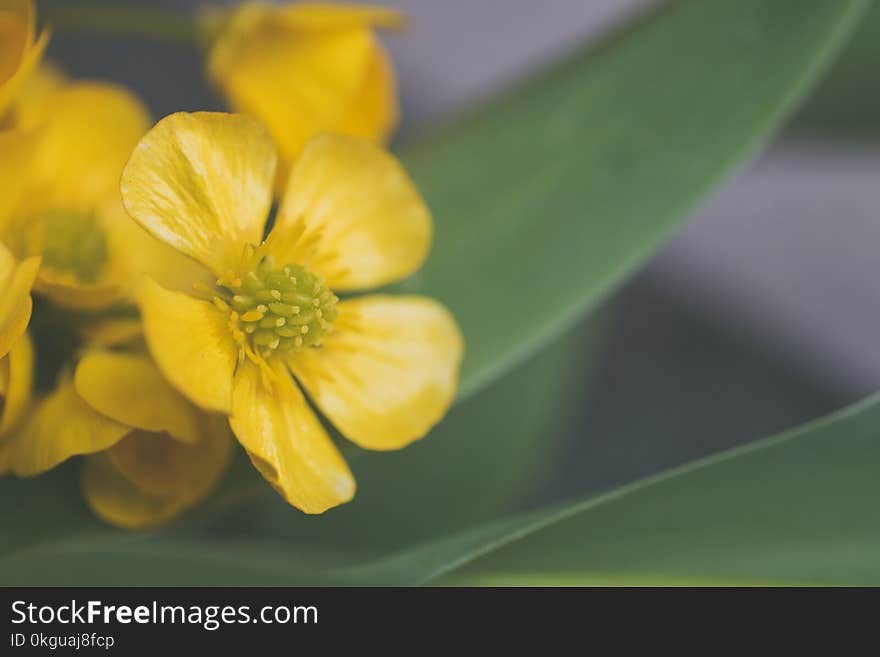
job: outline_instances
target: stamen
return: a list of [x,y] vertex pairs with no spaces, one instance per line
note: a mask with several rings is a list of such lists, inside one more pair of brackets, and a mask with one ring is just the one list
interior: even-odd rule
[[230,319],[230,327],[236,340],[240,342],[242,351],[248,358],[266,358],[279,351],[295,350],[311,346],[319,346],[337,316],[338,297],[326,286],[323,279],[313,274],[304,266],[291,264],[278,268],[268,256],[258,262],[254,269],[239,276],[230,274],[223,277],[223,281],[241,283],[236,287],[229,287],[226,296],[214,305],[226,304]]

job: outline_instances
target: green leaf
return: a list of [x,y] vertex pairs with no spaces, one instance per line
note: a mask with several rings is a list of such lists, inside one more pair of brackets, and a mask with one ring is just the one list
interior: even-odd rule
[[298,541],[248,537],[137,536],[122,534],[49,542],[0,557],[3,584],[353,584],[372,585],[419,584],[453,572],[442,584],[567,583],[720,583],[875,584],[880,582],[880,525],[875,517],[880,494],[876,473],[880,455],[880,398],[872,398],[798,429],[664,473],[581,502],[519,516],[392,553],[363,548],[329,548],[304,538]]
[[761,583],[872,585],[880,584],[880,523],[876,517],[880,496],[876,466],[880,461],[880,398],[874,397],[820,420],[781,435],[695,463],[591,499],[524,521],[523,537],[477,560],[448,579],[447,583],[494,584],[608,581],[653,584],[666,582],[750,584]]
[[558,335],[645,261],[713,187],[761,147],[817,80],[869,4],[863,1],[817,0],[694,0],[665,3],[656,13],[593,50],[577,53],[563,66],[495,102],[467,120],[403,150],[402,156],[437,217],[437,235],[431,259],[415,283],[419,290],[447,302],[462,325],[468,348],[463,370],[462,396],[484,385]]
[[804,130],[844,135],[862,135],[866,133],[876,136],[880,130],[880,86],[877,82],[880,77],[880,5],[874,5],[859,24],[858,29],[845,50],[837,60],[833,68],[815,93],[798,113],[796,127]]

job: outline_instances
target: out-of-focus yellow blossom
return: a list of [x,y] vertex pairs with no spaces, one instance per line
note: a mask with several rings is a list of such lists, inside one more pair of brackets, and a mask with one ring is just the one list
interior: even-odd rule
[[33,346],[30,338],[26,332],[13,345],[9,352],[4,356],[0,358],[0,450],[11,429],[18,423],[27,407],[31,396],[33,369]]
[[177,113],[160,121],[137,146],[122,175],[123,202],[131,215],[157,237],[205,265],[218,280],[198,298],[147,281],[139,295],[145,337],[160,369],[169,381],[200,406],[229,415],[231,427],[256,467],[286,500],[307,513],[318,513],[351,499],[356,487],[349,469],[304,396],[302,389],[342,434],[362,447],[380,450],[398,449],[421,437],[444,415],[455,395],[463,344],[454,318],[439,304],[424,297],[375,295],[340,300],[334,292],[355,291],[382,285],[413,273],[426,258],[432,235],[432,218],[411,181],[394,158],[365,139],[323,134],[310,141],[295,162],[272,231],[263,242],[264,227],[271,207],[277,156],[271,139],[261,124],[248,116],[211,113]]
[[161,271],[172,277],[182,268],[190,278],[193,266],[147,234],[127,216],[119,201],[118,180],[129,153],[151,123],[140,100],[119,85],[84,81],[69,82],[56,70],[46,66],[35,73],[21,88],[16,101],[16,129],[0,136],[10,146],[0,151],[0,175],[6,184],[0,195],[0,236],[19,257],[42,255],[42,263],[34,289],[64,307],[93,310],[103,308],[129,297],[134,280],[145,270],[158,275]]
[[74,376],[62,376],[57,388],[39,403],[3,452],[4,467],[19,476],[35,475],[46,471],[75,455],[89,455],[83,477],[83,491],[86,500],[96,514],[114,525],[134,529],[149,527],[166,521],[198,502],[212,490],[226,469],[231,452],[231,435],[224,423],[196,408],[167,383],[148,356],[141,353],[92,350],[77,363]]
[[207,32],[215,32],[208,55],[207,73],[224,95],[233,110],[255,116],[267,126],[281,154],[278,180],[279,192],[285,183],[290,166],[308,139],[323,131],[360,136],[382,143],[389,138],[398,121],[398,110],[395,77],[389,57],[373,32],[373,27],[398,27],[403,21],[396,11],[376,7],[312,4],[291,4],[278,6],[248,1],[220,20],[216,10],[204,15]]
[[[17,425],[28,405],[31,397],[33,362],[33,348],[26,330],[32,310],[31,288],[39,267],[39,258],[31,258],[18,263],[8,249],[0,243],[0,464],[7,447],[11,430]],[[4,470],[0,465],[0,473]]]
[[10,112],[11,105],[21,87],[38,64],[48,40],[48,30],[43,30],[37,36],[36,25],[36,16],[34,0],[0,0],[0,129],[6,127],[16,119]]
[[37,275],[40,264],[39,257],[32,257],[18,262],[7,248],[0,243],[0,358],[6,355],[25,332],[32,313],[31,288]]

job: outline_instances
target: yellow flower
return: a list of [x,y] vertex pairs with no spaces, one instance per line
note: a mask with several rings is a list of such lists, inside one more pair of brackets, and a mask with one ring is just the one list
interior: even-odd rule
[[4,471],[2,464],[10,433],[21,419],[30,401],[32,385],[33,348],[26,330],[31,315],[32,303],[30,292],[39,267],[39,258],[31,258],[19,263],[4,246],[0,243],[0,473]]
[[[364,137],[382,143],[389,138],[399,118],[394,73],[389,57],[373,33],[372,26],[397,27],[403,18],[395,11],[375,7],[309,4],[275,6],[251,2],[243,4],[224,20],[208,53],[208,75],[221,91],[234,111],[250,114],[261,120],[269,129],[281,154],[281,165],[278,179],[279,191],[286,181],[288,170],[306,141],[320,132],[331,132]],[[219,22],[216,11],[205,16],[205,23]]]
[[0,0],[0,129],[13,119],[6,114],[21,87],[38,63],[48,40],[48,31],[44,30],[37,36],[34,0]]
[[42,255],[42,263],[34,289],[62,306],[83,309],[100,309],[129,297],[133,282],[143,270],[174,275],[182,268],[191,276],[192,267],[133,223],[120,204],[118,186],[119,176],[131,150],[151,124],[144,106],[132,93],[117,85],[84,81],[68,83],[57,70],[45,66],[23,85],[16,101],[16,129],[0,134],[0,178],[5,182],[0,195],[0,235],[19,257]]
[[271,205],[276,156],[270,137],[257,121],[247,116],[211,113],[178,113],[161,120],[138,145],[122,175],[123,202],[131,215],[157,237],[210,268],[218,280],[201,298],[168,290],[148,280],[139,296],[145,337],[160,369],[169,381],[200,406],[230,415],[230,426],[260,472],[293,506],[314,514],[351,499],[356,488],[349,469],[303,395],[302,389],[342,434],[362,447],[380,450],[398,449],[423,436],[444,415],[455,395],[463,346],[455,320],[440,304],[423,297],[375,295],[338,300],[336,293],[376,287],[407,276],[421,266],[429,248],[432,230],[431,215],[396,159],[364,139],[327,134],[311,139],[294,165],[272,230],[263,242],[264,229]]
[[0,358],[5,357],[24,333],[30,320],[32,309],[31,289],[41,262],[38,257],[32,257],[18,263],[12,253],[0,242]]
[[83,491],[87,502],[97,515],[117,526],[140,529],[164,522],[195,504],[210,492],[219,480],[229,462],[231,437],[227,428],[188,402],[166,382],[147,354],[91,350],[78,363],[73,377],[63,375],[56,389],[40,402],[3,452],[4,466],[20,477],[43,473],[75,455],[89,455],[83,477]]

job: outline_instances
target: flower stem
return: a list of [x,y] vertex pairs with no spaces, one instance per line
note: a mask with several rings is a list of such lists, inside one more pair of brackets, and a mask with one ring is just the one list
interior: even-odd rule
[[51,5],[43,8],[39,16],[57,33],[87,33],[120,35],[159,40],[181,44],[194,45],[198,44],[196,23],[193,16],[173,11],[142,8],[118,8],[106,6],[65,6]]

